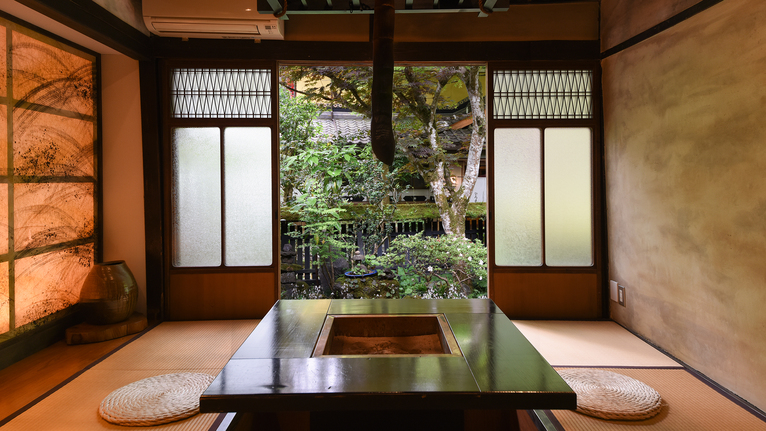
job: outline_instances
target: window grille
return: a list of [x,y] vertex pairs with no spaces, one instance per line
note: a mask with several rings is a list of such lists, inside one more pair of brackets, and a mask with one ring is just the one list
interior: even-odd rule
[[195,119],[206,118],[272,118],[271,83],[272,77],[270,69],[234,69],[178,68],[173,70],[171,88],[171,108],[173,118],[191,118]]
[[506,70],[493,72],[493,97],[494,119],[502,120],[507,119],[592,119],[592,84],[593,72],[589,70]]

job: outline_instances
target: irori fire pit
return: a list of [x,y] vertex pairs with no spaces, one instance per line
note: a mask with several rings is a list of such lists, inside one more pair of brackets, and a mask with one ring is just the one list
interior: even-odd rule
[[341,356],[371,356],[375,355],[418,356],[432,355],[445,356],[462,356],[456,340],[443,314],[399,315],[328,315],[323,326],[312,357]]

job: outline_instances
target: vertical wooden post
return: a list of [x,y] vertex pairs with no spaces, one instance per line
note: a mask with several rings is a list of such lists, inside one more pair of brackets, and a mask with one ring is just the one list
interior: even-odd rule
[[395,17],[394,0],[375,0],[373,27],[373,78],[371,100],[372,115],[371,124],[371,146],[376,157],[385,164],[390,166],[394,161],[395,143],[392,126],[394,60],[393,53],[393,42],[395,23]]

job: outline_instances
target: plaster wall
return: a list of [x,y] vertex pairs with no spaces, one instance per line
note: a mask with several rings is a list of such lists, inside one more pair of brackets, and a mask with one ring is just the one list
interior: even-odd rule
[[766,312],[766,186],[766,2],[759,0],[726,0],[635,46],[603,60],[603,77],[610,278],[626,286],[626,307],[610,302],[613,318],[762,409],[766,409]]
[[146,314],[146,266],[144,216],[143,165],[138,61],[122,55],[103,55],[101,59],[102,97],[102,117],[103,139],[102,149],[103,175],[103,220],[104,224],[103,253],[104,261],[125,260],[135,277],[139,286],[138,312]]
[[700,2],[700,0],[601,0],[601,48],[602,52],[670,18],[675,15]]

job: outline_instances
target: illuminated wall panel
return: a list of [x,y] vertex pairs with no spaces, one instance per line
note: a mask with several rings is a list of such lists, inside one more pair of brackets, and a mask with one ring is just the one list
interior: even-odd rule
[[5,26],[0,26],[0,97],[5,97],[7,92],[7,52],[6,33],[7,31]]
[[5,333],[9,331],[10,327],[9,289],[8,268],[8,262],[0,262],[0,333]]
[[44,183],[40,184],[19,184],[15,185],[14,206],[14,222],[15,250],[22,250],[91,237],[94,232],[94,219],[93,184],[83,183]]
[[8,151],[7,129],[7,125],[8,121],[7,116],[8,108],[4,105],[0,105],[0,175],[8,175]]
[[95,172],[94,167],[94,129],[92,121],[72,118],[23,109],[15,109],[13,121],[14,133],[14,171],[15,175],[32,176],[93,176]]
[[63,46],[54,47],[48,43],[13,30],[12,42],[13,80],[13,96],[19,100],[57,109],[91,116],[95,115],[95,97],[94,90],[93,61],[65,50]]
[[15,261],[15,284],[16,326],[20,326],[30,323],[73,305],[78,301],[81,286],[92,264],[94,253],[93,245],[85,245],[19,259]]
[[69,307],[77,302],[82,282],[98,254],[97,241],[98,174],[96,157],[98,129],[96,86],[96,57],[34,32],[14,22],[0,18],[0,342],[70,313]]
[[[6,254],[9,250],[9,239],[8,232],[9,222],[8,199],[8,192],[9,188],[8,184],[0,183],[0,254]],[[2,277],[1,273],[0,277]]]

